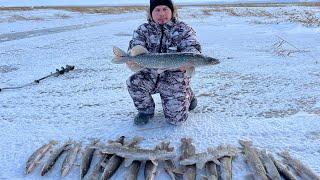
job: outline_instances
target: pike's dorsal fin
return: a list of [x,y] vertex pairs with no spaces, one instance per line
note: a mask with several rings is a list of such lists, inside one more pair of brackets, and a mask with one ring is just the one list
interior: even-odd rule
[[115,56],[118,57],[122,57],[127,56],[126,52],[125,52],[119,48],[115,46],[113,46],[113,51]]
[[127,157],[124,161],[125,167],[128,167],[132,164],[133,160],[134,159],[127,159]]
[[150,52],[144,47],[140,45],[136,45],[138,46],[134,46],[131,50],[130,56],[131,54],[131,56],[135,56],[148,53]]

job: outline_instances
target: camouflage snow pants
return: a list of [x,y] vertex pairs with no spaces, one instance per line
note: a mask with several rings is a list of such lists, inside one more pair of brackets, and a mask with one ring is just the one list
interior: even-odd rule
[[194,95],[190,87],[190,78],[185,76],[185,73],[179,70],[175,71],[165,71],[159,74],[156,69],[148,69],[146,68],[136,73],[129,77],[127,81],[128,90],[133,100],[135,106],[139,112],[150,114],[153,114],[155,109],[155,104],[151,94],[159,93],[162,101],[162,105],[165,117],[168,122],[177,126],[187,120],[188,116],[188,110],[192,99]]

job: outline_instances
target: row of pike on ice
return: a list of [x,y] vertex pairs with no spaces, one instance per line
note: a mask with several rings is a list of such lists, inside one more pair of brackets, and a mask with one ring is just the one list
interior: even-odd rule
[[[311,179],[320,180],[319,176],[310,169],[304,165],[298,160],[290,156],[288,152],[279,154],[284,158],[284,162],[287,166],[276,160],[272,154],[265,151],[260,151],[252,146],[252,142],[241,140],[239,142],[242,147],[241,149],[230,145],[222,145],[215,148],[208,148],[207,152],[195,153],[195,147],[192,143],[192,139],[186,138],[181,138],[181,153],[179,161],[180,168],[176,168],[174,161],[177,157],[175,149],[171,147],[169,142],[162,142],[153,149],[143,149],[137,145],[144,139],[140,137],[134,137],[130,142],[125,142],[125,137],[123,136],[114,141],[109,140],[107,145],[100,144],[98,140],[92,141],[83,152],[80,168],[80,177],[87,179],[107,179],[111,178],[123,161],[126,168],[130,166],[126,179],[137,179],[138,172],[140,168],[141,162],[146,161],[144,174],[146,179],[154,179],[157,173],[158,160],[166,163],[164,167],[171,179],[196,179],[196,169],[206,168],[207,176],[203,176],[209,179],[232,179],[232,174],[231,163],[233,158],[243,151],[246,161],[253,172],[247,176],[254,179],[281,179],[282,176],[285,179]],[[67,141],[64,145],[54,150],[41,169],[41,175],[43,176],[52,169],[55,163],[64,151],[69,151],[62,165],[61,173],[62,177],[67,175],[76,161],[77,155],[81,148],[81,143]],[[33,171],[37,166],[45,155],[57,142],[52,141],[44,145],[34,152],[29,158],[27,162],[26,169],[27,174]],[[98,163],[93,169],[91,174],[87,174],[90,167],[94,152],[98,148],[102,157]]]

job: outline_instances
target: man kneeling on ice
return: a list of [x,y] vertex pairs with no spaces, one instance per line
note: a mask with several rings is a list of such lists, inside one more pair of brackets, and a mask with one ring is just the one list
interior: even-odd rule
[[[182,68],[173,69],[161,71],[155,68],[143,68],[131,76],[127,81],[128,90],[139,113],[134,117],[134,123],[138,125],[145,124],[154,116],[155,104],[151,94],[159,93],[161,98],[164,114],[167,121],[172,124],[178,125],[186,121],[188,117],[188,112],[194,109],[197,105],[197,100],[190,86],[190,77],[186,75],[186,70]],[[201,53],[201,46],[197,40],[195,31],[189,26],[183,22],[177,20],[177,13],[171,0],[150,0],[149,15],[148,22],[141,25],[134,31],[132,39],[129,44],[128,53],[137,45],[145,47],[150,53],[165,53],[184,52]],[[127,66],[133,67],[137,65],[129,62]]]

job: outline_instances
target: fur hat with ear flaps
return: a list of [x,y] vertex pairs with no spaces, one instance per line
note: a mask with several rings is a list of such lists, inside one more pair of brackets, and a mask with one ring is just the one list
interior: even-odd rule
[[174,7],[173,4],[171,0],[150,0],[150,14],[152,14],[152,12],[156,6],[163,5],[168,6],[171,10],[173,15],[174,11]]

